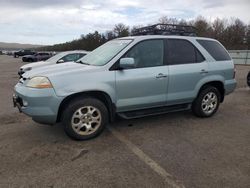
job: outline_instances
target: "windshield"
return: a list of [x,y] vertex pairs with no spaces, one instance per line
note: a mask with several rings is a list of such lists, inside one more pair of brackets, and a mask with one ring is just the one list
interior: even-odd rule
[[113,40],[104,44],[96,49],[79,60],[78,61],[79,63],[97,66],[101,66],[106,64],[113,58],[130,43],[133,40]]

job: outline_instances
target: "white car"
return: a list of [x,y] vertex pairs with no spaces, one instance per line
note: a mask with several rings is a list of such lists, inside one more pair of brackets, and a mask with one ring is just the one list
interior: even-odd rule
[[40,61],[35,63],[31,63],[24,65],[19,69],[18,73],[20,76],[24,73],[31,70],[42,67],[57,64],[67,62],[74,62],[78,60],[84,56],[89,52],[87,51],[82,51],[78,50],[76,51],[69,51],[61,52],[53,56],[45,61]]

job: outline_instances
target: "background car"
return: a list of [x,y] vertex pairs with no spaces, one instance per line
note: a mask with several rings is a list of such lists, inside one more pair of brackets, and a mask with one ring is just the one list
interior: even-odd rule
[[51,53],[45,52],[39,52],[33,55],[29,55],[23,56],[22,61],[25,62],[32,62],[43,61],[48,59],[52,56]]
[[36,53],[34,51],[30,50],[19,50],[21,51],[14,52],[13,55],[16,59],[17,58],[20,56],[30,55],[34,55]]
[[25,72],[30,70],[33,69],[45,66],[57,64],[61,63],[68,62],[76,61],[84,56],[89,52],[86,51],[64,51],[66,52],[61,52],[53,56],[45,61],[42,61],[34,63],[30,63],[25,65],[21,67],[18,73],[20,76]]

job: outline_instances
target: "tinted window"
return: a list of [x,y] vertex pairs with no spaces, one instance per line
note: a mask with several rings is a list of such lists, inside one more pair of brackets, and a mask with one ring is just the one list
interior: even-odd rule
[[231,59],[229,55],[223,47],[222,45],[215,41],[201,40],[197,40],[197,42],[203,46],[216,61],[232,60]]
[[135,62],[136,68],[150,67],[159,66],[163,65],[164,51],[164,44],[163,40],[148,40],[139,43],[132,48],[125,56],[125,57],[129,57],[134,58]]
[[201,54],[196,48],[193,44],[186,40],[178,39],[168,39],[167,42],[167,46],[166,53],[168,64],[181,64],[196,63],[201,62],[205,60],[204,58]]

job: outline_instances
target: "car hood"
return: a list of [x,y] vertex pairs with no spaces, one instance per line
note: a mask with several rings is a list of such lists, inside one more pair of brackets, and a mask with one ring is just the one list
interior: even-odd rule
[[23,74],[24,79],[25,78],[30,78],[36,76],[43,76],[50,77],[60,75],[73,74],[77,72],[89,71],[90,70],[97,69],[100,67],[96,66],[84,65],[79,63],[70,62],[59,64],[58,64],[47,66],[42,67],[29,71]]
[[29,63],[25,65],[24,65],[21,67],[20,68],[24,70],[28,68],[36,68],[49,65],[54,64],[55,63],[44,61],[41,61],[33,63]]

